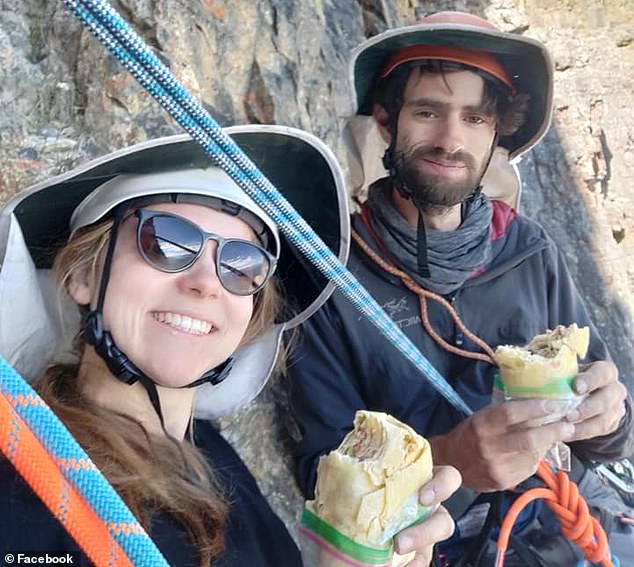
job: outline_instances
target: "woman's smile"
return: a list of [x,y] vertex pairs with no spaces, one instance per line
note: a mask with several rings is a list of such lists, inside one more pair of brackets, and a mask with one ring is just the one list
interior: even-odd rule
[[193,335],[207,335],[217,330],[213,323],[186,315],[173,312],[158,311],[160,312],[153,312],[152,315],[156,321],[169,326],[179,331]]

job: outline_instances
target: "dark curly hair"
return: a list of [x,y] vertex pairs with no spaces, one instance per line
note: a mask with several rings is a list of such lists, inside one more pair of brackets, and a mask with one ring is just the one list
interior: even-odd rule
[[439,60],[422,60],[401,65],[386,77],[376,82],[373,91],[373,102],[384,108],[388,115],[389,123],[394,123],[395,115],[399,113],[402,107],[405,87],[412,72],[417,70],[421,75],[425,73],[443,74],[460,71],[469,71],[480,75],[484,80],[484,108],[495,118],[497,134],[501,137],[512,136],[525,122],[530,96],[526,93],[520,93],[512,95],[506,85],[477,68],[468,65]]

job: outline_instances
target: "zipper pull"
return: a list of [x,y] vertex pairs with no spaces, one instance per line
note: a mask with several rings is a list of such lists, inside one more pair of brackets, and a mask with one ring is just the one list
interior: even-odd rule
[[[457,330],[455,335],[454,342],[456,346],[461,347],[464,342],[464,336],[463,331]],[[451,296],[449,300],[451,307],[455,309],[455,305],[457,297],[457,292],[454,292]]]
[[458,346],[462,346],[464,342],[464,336],[462,332],[463,331],[458,331],[455,336],[455,345]]

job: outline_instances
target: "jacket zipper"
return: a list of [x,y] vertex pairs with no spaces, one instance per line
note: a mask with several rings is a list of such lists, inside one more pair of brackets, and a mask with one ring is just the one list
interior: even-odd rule
[[[455,333],[454,342],[455,346],[461,347],[464,342],[464,336],[463,332],[458,328]],[[449,301],[451,306],[456,312],[458,315],[458,311],[456,307],[457,298],[459,291],[455,291],[450,297]]]

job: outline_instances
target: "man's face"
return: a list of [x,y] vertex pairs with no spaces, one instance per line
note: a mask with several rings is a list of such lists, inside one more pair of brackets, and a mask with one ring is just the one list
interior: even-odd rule
[[411,73],[405,88],[403,105],[399,116],[395,154],[395,165],[399,176],[411,193],[413,202],[425,212],[442,212],[464,200],[478,185],[486,167],[495,133],[495,118],[484,104],[484,80],[477,74],[467,71],[447,72],[443,74],[420,73],[416,68]]

